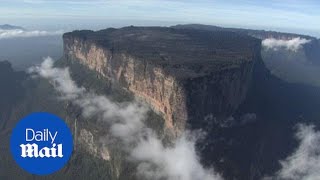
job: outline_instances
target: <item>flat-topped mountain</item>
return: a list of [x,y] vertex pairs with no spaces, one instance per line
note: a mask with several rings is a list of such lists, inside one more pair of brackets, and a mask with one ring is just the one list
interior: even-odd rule
[[201,76],[205,74],[209,74],[214,71],[218,71],[225,68],[229,68],[238,63],[252,60],[254,55],[251,51],[255,46],[261,42],[249,37],[230,32],[209,32],[190,30],[179,30],[171,28],[151,27],[126,27],[119,29],[108,29],[95,32],[91,31],[75,31],[64,35],[65,39],[72,37],[81,39],[95,44],[101,47],[108,49],[113,53],[124,53],[137,58],[137,60],[143,61],[160,67],[173,76],[181,78],[187,78]]
[[[75,31],[64,35],[64,56],[62,61],[67,62],[71,68],[79,63],[95,72],[96,76],[106,84],[110,84],[127,90],[136,97],[148,103],[165,121],[165,127],[178,135],[187,128],[204,130],[207,134],[204,139],[199,141],[199,151],[204,164],[210,167],[214,164],[215,168],[227,179],[260,179],[275,172],[280,168],[279,160],[283,159],[294,149],[294,127],[297,123],[306,122],[317,122],[319,111],[320,94],[317,88],[284,82],[271,74],[265,66],[261,56],[261,39],[246,33],[236,32],[221,29],[216,30],[152,27],[127,27],[119,29],[109,29],[98,31]],[[161,135],[168,132],[164,130]]]
[[[119,29],[110,29],[99,31],[75,31],[64,35],[64,56],[54,64],[58,67],[68,67],[71,76],[78,86],[100,95],[106,96],[118,104],[122,102],[129,103],[134,96],[148,103],[160,116],[149,110],[145,118],[145,125],[154,130],[166,147],[171,148],[174,142],[174,138],[168,128],[178,136],[187,128],[204,130],[196,143],[196,150],[202,165],[213,168],[226,179],[255,180],[274,175],[281,167],[279,161],[289,157],[299,145],[296,138],[296,125],[302,123],[319,125],[320,92],[318,88],[305,85],[288,83],[272,75],[265,66],[260,55],[262,49],[260,40],[242,33],[219,30],[215,31],[192,29],[179,29],[155,27],[128,27]],[[123,151],[123,143],[108,139],[110,129],[95,118],[83,116],[76,102],[60,99],[60,95],[46,79],[31,78],[28,74],[14,71],[8,62],[0,62],[0,80],[4,86],[0,90],[0,130],[0,141],[9,144],[10,140],[10,132],[18,120],[32,112],[44,111],[53,113],[64,119],[74,134],[74,154],[67,166],[46,179],[118,179],[134,180],[142,178],[136,176],[138,165],[127,158],[128,153]],[[9,145],[0,147],[1,158],[0,178],[14,177],[14,179],[39,178],[25,172],[15,163],[10,154]],[[109,104],[102,102],[102,106]]]
[[71,33],[64,34],[64,58],[78,61],[99,73],[114,83],[130,91],[137,97],[147,102],[153,109],[162,114],[166,121],[166,125],[177,133],[185,128],[188,123],[198,126],[205,121],[206,117],[227,117],[234,111],[245,98],[253,67],[254,61],[260,57],[261,40],[231,32],[211,32],[195,30],[183,30],[159,27],[126,27],[119,29],[109,29],[98,31],[75,31]]

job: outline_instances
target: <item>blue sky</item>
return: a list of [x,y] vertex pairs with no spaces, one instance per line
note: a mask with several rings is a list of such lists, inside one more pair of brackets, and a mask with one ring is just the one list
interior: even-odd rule
[[295,32],[314,35],[320,37],[320,1],[316,0],[210,0],[125,0],[0,0],[0,24],[7,23],[21,25],[33,29],[59,29],[66,30],[87,28],[85,29],[98,29],[113,26],[118,27],[128,25],[171,25],[179,23],[199,23],[232,27],[238,27]]

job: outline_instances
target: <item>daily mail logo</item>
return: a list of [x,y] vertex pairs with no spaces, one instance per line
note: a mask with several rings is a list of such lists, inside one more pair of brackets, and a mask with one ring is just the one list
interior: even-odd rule
[[73,142],[72,135],[70,130],[64,121],[58,117],[52,114],[46,113],[34,113],[24,118],[17,124],[12,133],[10,144],[11,152],[15,160],[20,167],[32,174],[41,175],[46,175],[51,174],[63,168],[70,158],[73,148]]
[[62,158],[63,156],[63,144],[58,144],[54,143],[56,138],[58,134],[58,130],[53,133],[48,129],[44,129],[42,133],[42,131],[36,131],[32,129],[28,128],[27,128],[25,133],[26,135],[26,142],[31,142],[35,141],[38,142],[42,142],[47,141],[45,142],[49,142],[53,145],[50,147],[44,147],[40,149],[39,148],[38,144],[34,143],[30,144],[30,143],[26,144],[22,144],[20,145],[21,149],[21,157],[26,158],[26,157],[33,158],[33,157],[38,158],[38,157],[43,158],[47,158],[54,157],[52,158],[58,157]]

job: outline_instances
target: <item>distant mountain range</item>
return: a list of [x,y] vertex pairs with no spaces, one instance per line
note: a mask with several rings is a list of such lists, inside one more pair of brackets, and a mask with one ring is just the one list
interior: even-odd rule
[[25,30],[23,27],[17,26],[6,24],[2,25],[0,25],[0,29],[3,30],[18,30],[16,29],[21,30]]

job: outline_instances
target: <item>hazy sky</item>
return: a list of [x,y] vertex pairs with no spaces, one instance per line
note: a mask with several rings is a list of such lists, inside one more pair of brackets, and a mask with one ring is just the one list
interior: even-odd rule
[[88,28],[95,29],[113,26],[136,25],[171,25],[179,23],[199,23],[232,27],[245,27],[250,28],[279,30],[292,32],[296,32],[320,36],[320,0],[210,0],[125,0],[23,0],[0,0],[0,24],[8,23],[24,26],[28,28],[57,29],[67,30],[79,28]]

